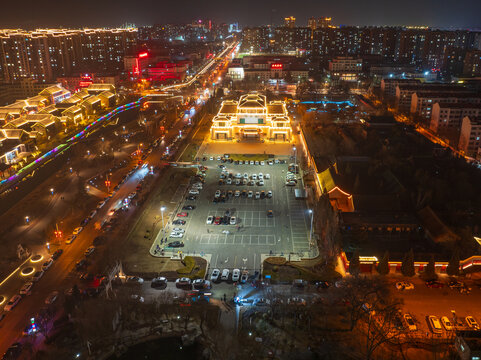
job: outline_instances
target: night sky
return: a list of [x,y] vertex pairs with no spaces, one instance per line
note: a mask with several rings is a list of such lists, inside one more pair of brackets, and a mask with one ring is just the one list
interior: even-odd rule
[[29,29],[37,27],[78,27],[99,26],[108,27],[121,25],[127,22],[136,24],[137,26],[169,22],[188,22],[194,18],[209,18],[221,22],[238,22],[243,25],[280,24],[285,16],[296,16],[298,25],[306,25],[309,16],[332,16],[335,24],[356,25],[423,25],[447,28],[481,28],[481,0],[289,0],[211,0],[207,1],[141,0],[83,0],[79,1],[65,0],[17,0],[0,0],[0,27],[24,28]]

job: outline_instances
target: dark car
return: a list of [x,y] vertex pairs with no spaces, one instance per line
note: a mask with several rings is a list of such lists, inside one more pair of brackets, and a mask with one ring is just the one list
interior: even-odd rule
[[321,282],[317,282],[316,285],[317,289],[326,289],[330,287],[330,286],[329,282],[325,281],[319,281]]
[[151,286],[153,288],[165,288],[167,285],[167,279],[164,277],[160,277],[152,279]]
[[2,358],[2,360],[17,359],[21,353],[22,351],[22,344],[17,342],[16,342],[9,347],[5,353]]
[[440,288],[444,287],[444,284],[440,282],[436,281],[432,280],[434,281],[428,281],[425,283],[427,287],[434,288]]
[[188,197],[187,195],[186,200],[191,200],[192,201],[196,200],[196,196],[192,195],[189,196]]
[[193,205],[185,205],[187,206],[183,206],[182,210],[194,210],[196,207]]
[[87,265],[87,261],[84,259],[82,259],[78,261],[75,266],[75,269],[78,271],[86,267]]
[[168,247],[176,248],[177,247],[183,247],[184,245],[184,243],[179,241],[174,241],[169,243],[168,242]]
[[175,225],[185,225],[186,223],[186,221],[185,220],[177,219],[178,220],[174,220],[172,223]]
[[63,252],[63,249],[59,249],[55,251],[52,255],[52,259],[56,260],[56,259],[60,257]]

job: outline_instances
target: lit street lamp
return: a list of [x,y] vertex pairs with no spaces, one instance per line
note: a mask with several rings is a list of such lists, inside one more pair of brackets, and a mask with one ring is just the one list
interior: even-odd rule
[[294,145],[293,149],[295,157],[295,164],[294,162],[295,166],[295,173],[297,173],[296,169],[297,165],[297,149]]
[[29,219],[30,221],[29,216],[25,216],[25,220],[26,224],[29,224]]
[[164,231],[164,221],[163,214],[166,209],[166,207],[165,206],[161,206],[160,211],[161,211],[162,227],[163,233]]
[[310,248],[312,245],[312,239],[313,223],[313,211],[314,210],[310,209],[308,211],[311,216],[310,233],[309,240]]
[[51,188],[50,191],[51,195],[55,194],[54,193],[54,188]]

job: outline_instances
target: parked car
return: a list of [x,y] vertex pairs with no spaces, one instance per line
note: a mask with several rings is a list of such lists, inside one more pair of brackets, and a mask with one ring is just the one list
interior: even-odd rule
[[55,251],[52,255],[52,259],[55,260],[59,257],[60,257],[63,252],[63,249],[59,249]]
[[154,288],[165,288],[167,285],[168,280],[164,277],[158,277],[153,279],[152,279],[151,283],[151,287]]
[[186,223],[186,221],[185,220],[177,219],[173,221],[172,224],[177,225],[185,225]]
[[210,278],[212,282],[218,281],[220,273],[220,270],[218,269],[214,269],[212,272],[211,277],[212,278]]
[[193,205],[185,205],[187,206],[183,206],[182,210],[194,210],[196,207]]
[[194,289],[200,290],[205,289],[210,289],[211,286],[210,281],[202,279],[197,279],[192,282]]
[[397,282],[396,285],[395,285],[398,290],[410,290],[414,289],[414,285],[412,283],[406,282]]
[[183,247],[184,245],[184,243],[180,241],[173,241],[168,243],[168,247],[176,248],[179,247]]
[[53,259],[52,258],[48,260],[42,265],[42,271],[45,271],[50,268],[50,267],[53,263]]
[[126,282],[131,283],[135,283],[142,284],[144,283],[144,279],[140,277],[136,276],[127,276],[126,278]]
[[31,290],[34,284],[33,282],[26,282],[22,287],[19,292],[22,295],[27,295],[31,294]]
[[49,305],[54,303],[58,297],[59,293],[58,291],[54,291],[50,293],[45,300],[45,304]]
[[96,249],[96,247],[95,246],[91,246],[89,247],[85,250],[84,255],[87,257],[91,255]]
[[208,216],[207,221],[206,219],[206,224],[210,225],[211,224],[212,224],[214,219],[213,216]]
[[273,210],[268,210],[267,213],[267,217],[273,217]]
[[238,269],[234,269],[232,275],[232,281],[235,282],[239,281],[240,277],[240,270]]
[[229,269],[223,269],[221,277],[222,282],[223,281],[227,281],[229,277],[230,271]]
[[441,319],[441,322],[446,330],[447,331],[452,331],[454,327],[453,328],[453,324],[450,321],[447,316],[443,316]]
[[84,259],[82,259],[78,261],[75,266],[75,270],[79,271],[80,270],[86,267],[87,265],[87,261]]
[[242,273],[240,281],[242,283],[246,283],[248,279],[249,275],[249,272],[246,270],[245,269]]
[[467,316],[465,319],[468,326],[476,330],[478,330],[480,329],[479,325],[476,320],[475,320],[473,316]]
[[8,312],[12,310],[18,303],[22,298],[21,296],[17,294],[18,295],[14,295],[5,306],[4,309],[5,312]]
[[44,271],[36,271],[33,276],[32,279],[33,282],[37,282],[44,274]]
[[186,277],[181,277],[183,278],[178,278],[175,283],[177,288],[191,288],[191,279]]
[[230,225],[236,225],[237,220],[235,216],[232,216],[230,219]]
[[170,233],[169,237],[172,238],[182,238],[183,236],[183,234],[178,232],[173,231],[173,232]]
[[81,233],[83,229],[83,227],[78,227],[74,229],[72,234],[75,235],[77,235]]
[[444,284],[440,282],[432,280],[433,281],[428,281],[425,283],[427,287],[434,288],[443,288],[444,286]]
[[65,243],[66,244],[70,244],[76,239],[76,235],[72,235],[74,234],[70,235],[69,235],[66,240]]
[[432,315],[430,316],[428,316],[428,323],[430,327],[432,332],[437,334],[442,333],[442,328],[441,324],[439,320],[436,316]]
[[177,217],[187,217],[188,215],[188,213],[184,211],[185,212],[181,212],[177,214]]

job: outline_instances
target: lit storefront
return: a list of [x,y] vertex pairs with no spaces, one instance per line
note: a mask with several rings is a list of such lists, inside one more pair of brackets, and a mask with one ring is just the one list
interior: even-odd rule
[[240,97],[239,101],[228,100],[223,102],[218,114],[214,117],[211,129],[211,140],[232,140],[253,139],[275,141],[284,141],[289,142],[292,137],[292,131],[285,103],[281,101],[272,101],[268,103],[265,96],[255,93],[251,93]]

